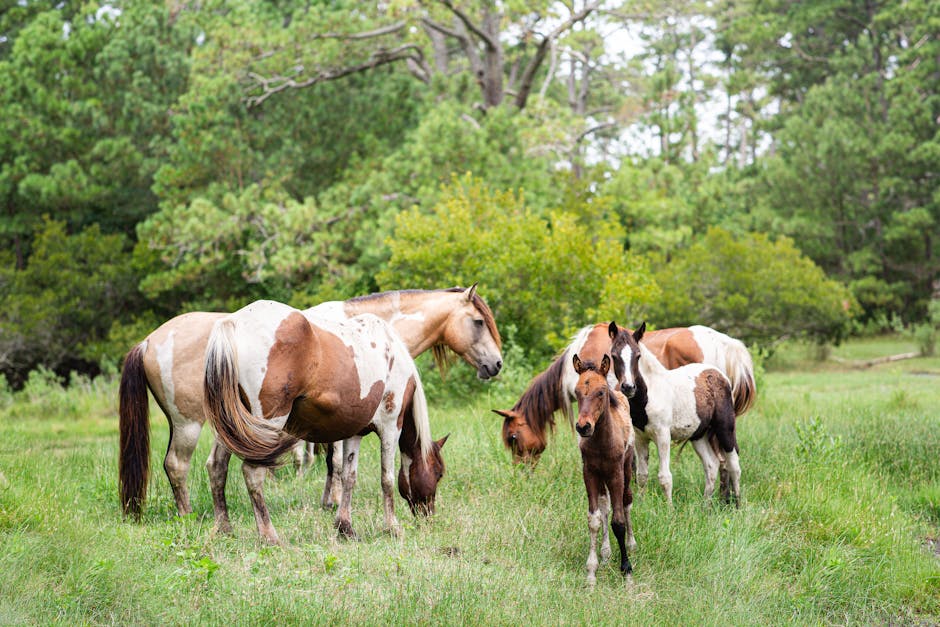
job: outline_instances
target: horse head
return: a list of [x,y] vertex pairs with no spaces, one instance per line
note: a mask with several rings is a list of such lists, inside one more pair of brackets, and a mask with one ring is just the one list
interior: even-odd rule
[[484,380],[497,375],[502,368],[501,339],[492,312],[481,297],[476,292],[476,283],[463,292],[464,296],[460,304],[448,317],[445,324],[444,335],[445,343],[472,366],[477,369],[477,377]]
[[609,355],[604,354],[599,366],[592,361],[582,362],[576,353],[572,359],[575,371],[579,376],[575,391],[576,398],[579,406],[578,416],[575,428],[582,437],[590,437],[594,433],[598,420],[609,410],[610,402],[610,392],[607,382],[607,375],[610,369],[611,361]]
[[493,409],[492,411],[502,416],[504,420],[502,433],[503,441],[512,453],[514,463],[530,462],[534,464],[547,446],[547,442],[544,433],[540,434],[535,431],[523,411]]
[[632,398],[636,393],[638,384],[640,380],[639,365],[640,353],[639,342],[645,333],[646,325],[645,321],[633,332],[619,329],[615,322],[610,322],[609,333],[612,340],[611,351],[615,376],[622,392],[627,398]]
[[441,451],[449,436],[449,435],[433,442],[427,455],[423,457],[419,455],[408,464],[403,460],[399,471],[398,486],[400,495],[405,499],[414,515],[430,516],[434,514],[436,493],[437,486],[444,474],[445,466]]

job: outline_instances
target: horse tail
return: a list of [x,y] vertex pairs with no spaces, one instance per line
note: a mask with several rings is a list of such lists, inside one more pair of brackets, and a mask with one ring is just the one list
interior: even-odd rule
[[234,342],[234,321],[225,318],[216,323],[209,337],[205,357],[204,412],[224,445],[231,451],[245,460],[261,466],[275,466],[279,457],[294,446],[296,439],[285,435],[262,419],[254,416],[242,398],[239,381],[236,352]]
[[740,416],[749,410],[756,400],[756,386],[754,378],[754,369],[751,356],[745,345],[738,340],[729,337],[725,344],[725,366],[724,370],[731,383],[735,415]]
[[146,340],[130,350],[124,360],[119,388],[119,497],[124,514],[140,519],[149,481],[150,439],[148,387],[143,362],[143,357],[147,344]]

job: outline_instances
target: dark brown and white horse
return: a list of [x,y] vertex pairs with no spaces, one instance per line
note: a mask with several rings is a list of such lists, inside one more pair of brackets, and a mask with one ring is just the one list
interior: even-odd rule
[[672,500],[672,475],[670,469],[670,442],[690,442],[701,460],[705,475],[704,497],[711,498],[720,466],[725,470],[730,487],[723,481],[724,499],[732,498],[739,505],[741,472],[735,431],[736,421],[731,382],[720,369],[704,364],[688,364],[672,370],[667,369],[641,341],[645,330],[645,321],[634,333],[621,329],[612,321],[609,330],[615,375],[621,392],[630,399],[630,413],[636,436],[637,466],[637,482],[642,488],[648,479],[649,441],[655,442],[659,453],[659,481],[670,504]]
[[[547,446],[549,433],[554,430],[554,413],[560,410],[571,424],[573,420],[574,385],[578,377],[571,364],[571,356],[577,353],[584,360],[599,363],[603,355],[610,353],[611,341],[608,331],[608,322],[582,328],[570,343],[547,369],[534,378],[512,409],[494,411],[504,417],[502,437],[516,462],[528,461],[535,462]],[[672,328],[647,332],[642,341],[667,368],[675,368],[692,363],[706,363],[719,368],[731,379],[736,414],[741,415],[749,409],[756,398],[752,359],[743,343],[711,328],[698,325],[686,328]],[[612,386],[617,384],[611,373],[608,378]]]
[[583,478],[588,498],[588,524],[590,535],[590,548],[586,565],[588,584],[592,586],[596,583],[598,532],[603,529],[604,537],[601,552],[602,559],[606,560],[612,554],[606,526],[608,509],[611,509],[611,527],[617,540],[621,556],[620,571],[626,577],[632,570],[627,551],[636,547],[631,520],[632,494],[630,486],[634,447],[634,437],[627,401],[623,394],[609,387],[607,379],[612,360],[606,353],[598,364],[592,361],[583,362],[576,353],[572,359],[574,370],[579,375],[575,389],[579,410],[576,424],[582,461]]
[[400,489],[414,512],[430,514],[434,512],[436,487],[444,471],[439,449],[444,443],[431,440],[426,400],[415,365],[406,347],[389,324],[369,313],[346,320],[316,319],[286,305],[272,301],[257,301],[217,321],[207,343],[204,380],[205,413],[225,448],[244,458],[243,471],[261,536],[272,544],[279,541],[265,506],[261,487],[268,467],[300,439],[323,442],[343,440],[343,493],[334,524],[343,536],[355,537],[351,524],[351,496],[356,480],[360,439],[374,430],[381,439],[382,486],[386,527],[396,536],[402,530],[395,516],[393,499],[395,444],[401,452]]
[[[170,426],[170,437],[163,467],[171,484],[179,515],[192,513],[187,482],[191,459],[204,424],[203,401],[204,356],[208,338],[214,323],[228,315],[223,313],[193,312],[178,316],[164,323],[130,351],[125,359],[120,388],[120,501],[125,512],[139,518],[145,500],[149,476],[149,389],[166,416]],[[460,356],[476,369],[480,379],[494,376],[501,368],[500,338],[492,312],[476,291],[476,285],[468,289],[410,290],[385,292],[342,301],[324,303],[304,311],[305,315],[321,318],[344,319],[370,312],[391,324],[413,357],[429,349],[433,351],[439,366],[445,367],[448,349]],[[207,464],[217,520],[222,531],[230,531],[224,492],[230,453],[214,443]],[[323,501],[328,501],[331,490],[328,482]]]

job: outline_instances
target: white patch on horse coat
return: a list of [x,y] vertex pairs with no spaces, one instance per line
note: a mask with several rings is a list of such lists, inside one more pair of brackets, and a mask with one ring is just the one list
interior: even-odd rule
[[303,314],[309,319],[320,319],[343,320],[348,318],[345,309],[345,303],[342,301],[327,301],[316,306],[302,311]]
[[172,414],[171,418],[175,421],[180,415],[179,411],[175,403],[175,387],[172,376],[173,372],[174,358],[174,338],[176,331],[169,331],[165,342],[155,345],[154,349],[160,373],[160,379],[164,393],[166,408]]

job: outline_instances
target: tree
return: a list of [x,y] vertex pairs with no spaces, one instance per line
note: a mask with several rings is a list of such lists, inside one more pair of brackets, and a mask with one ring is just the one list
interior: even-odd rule
[[785,238],[772,241],[765,235],[749,234],[736,237],[723,229],[711,228],[700,241],[675,256],[671,262],[656,270],[655,279],[662,289],[663,297],[657,301],[650,321],[661,327],[706,324],[751,344],[769,347],[786,338],[807,338],[818,342],[839,341],[848,333],[850,320],[857,306],[849,291],[841,284],[826,277],[823,271],[797,249],[793,241]]
[[41,365],[65,374],[72,369],[88,372],[96,369],[100,356],[85,351],[109,332],[112,319],[128,317],[139,305],[140,298],[135,288],[136,277],[126,263],[128,240],[121,234],[103,235],[96,224],[74,235],[68,235],[64,223],[44,218],[33,245],[33,251],[25,268],[17,270],[0,257],[0,329],[0,371],[15,385],[24,381],[30,370]]
[[512,340],[530,356],[545,358],[579,328],[600,319],[639,319],[659,293],[642,258],[622,251],[622,232],[614,222],[590,229],[580,223],[576,215],[557,211],[537,212],[528,207],[520,194],[490,191],[480,180],[462,176],[445,189],[440,201],[427,213],[416,208],[399,214],[390,244],[392,254],[387,267],[377,278],[383,290],[408,286],[422,289],[479,282],[499,323],[516,327]]

